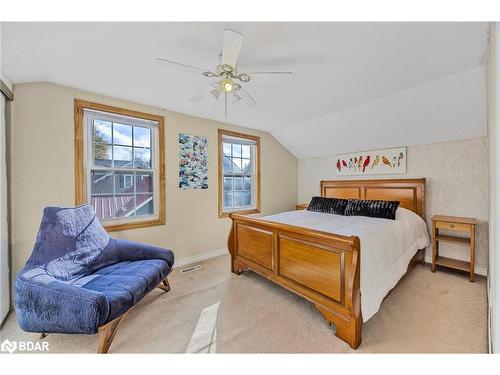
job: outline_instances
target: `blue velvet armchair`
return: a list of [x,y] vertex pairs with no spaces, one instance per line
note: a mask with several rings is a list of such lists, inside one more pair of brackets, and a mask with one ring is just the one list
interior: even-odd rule
[[33,251],[25,266],[18,274],[15,281],[15,306],[17,319],[21,328],[26,331],[45,334],[49,333],[100,334],[98,352],[107,352],[121,320],[129,310],[137,304],[146,294],[157,286],[166,291],[170,290],[167,278],[174,263],[174,253],[169,250],[131,241],[114,239],[109,236],[98,220],[92,207],[87,204],[73,208],[47,207],[44,211],[42,221]]

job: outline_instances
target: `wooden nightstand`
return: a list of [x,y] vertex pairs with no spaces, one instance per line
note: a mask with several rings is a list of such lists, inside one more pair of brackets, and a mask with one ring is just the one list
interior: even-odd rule
[[295,210],[302,210],[307,209],[308,205],[309,204],[298,204],[296,205],[295,206]]
[[[475,277],[474,273],[475,253],[475,235],[477,220],[472,218],[435,215],[432,218],[432,272],[435,272],[437,265],[469,272],[470,281],[473,282]],[[470,247],[470,262],[439,256],[439,242],[445,242],[463,245]],[[465,233],[470,237],[462,237],[440,234],[439,229],[450,231]]]

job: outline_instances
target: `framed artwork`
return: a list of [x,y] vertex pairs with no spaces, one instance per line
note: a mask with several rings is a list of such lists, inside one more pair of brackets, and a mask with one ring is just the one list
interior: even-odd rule
[[335,156],[335,165],[336,175],[341,176],[366,175],[387,174],[397,174],[406,173],[406,147],[384,149],[369,151],[340,154]]
[[179,133],[179,189],[208,189],[208,139],[204,137],[195,136]]

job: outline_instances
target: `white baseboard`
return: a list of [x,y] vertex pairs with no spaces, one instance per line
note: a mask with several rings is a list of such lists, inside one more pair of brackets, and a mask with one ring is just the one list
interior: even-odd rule
[[172,268],[176,268],[190,264],[206,260],[212,258],[228,254],[228,252],[227,248],[222,248],[224,249],[220,249],[203,253],[199,255],[189,257],[176,260],[175,259],[174,267]]
[[[487,268],[481,267],[480,267],[476,265],[475,268],[475,273],[479,275],[486,276],[487,276]],[[428,256],[426,256],[425,261],[426,259],[426,263],[432,264],[432,259],[430,255]]]

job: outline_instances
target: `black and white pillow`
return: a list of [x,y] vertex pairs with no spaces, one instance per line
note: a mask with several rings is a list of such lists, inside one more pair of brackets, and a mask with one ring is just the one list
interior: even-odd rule
[[388,219],[395,220],[396,216],[396,212],[400,202],[398,201],[370,200],[350,199],[349,198],[345,213],[346,216],[363,216]]
[[316,196],[312,198],[312,199],[308,206],[307,210],[317,212],[329,213],[332,214],[343,215],[348,203],[348,199],[328,198]]

